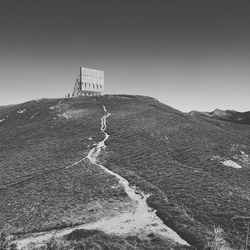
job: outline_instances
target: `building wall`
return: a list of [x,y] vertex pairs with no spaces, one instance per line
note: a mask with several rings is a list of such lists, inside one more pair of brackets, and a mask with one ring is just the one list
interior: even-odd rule
[[99,95],[103,94],[104,90],[104,71],[82,67],[80,69],[80,74],[76,81],[72,96],[75,97],[82,95],[86,95],[90,96],[95,95]]

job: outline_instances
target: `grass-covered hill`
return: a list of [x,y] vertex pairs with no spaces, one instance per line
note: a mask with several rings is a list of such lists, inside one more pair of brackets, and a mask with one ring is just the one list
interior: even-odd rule
[[[63,99],[43,99],[0,108],[0,228],[8,227],[10,232],[17,237],[30,233],[41,232],[88,223],[125,211],[130,205],[129,198],[115,177],[83,159],[95,144],[104,138],[100,130],[100,120],[103,115],[103,104],[111,114],[107,119],[107,132],[110,136],[106,142],[107,147],[101,153],[99,161],[102,165],[123,177],[145,193],[151,194],[147,201],[148,205],[157,210],[157,215],[195,249],[221,249],[225,247],[229,249],[242,249],[246,246],[247,232],[250,213],[250,125],[224,121],[205,115],[183,113],[148,97],[120,95],[107,95],[100,97],[86,97]],[[167,243],[156,237],[151,238],[146,241],[136,238],[105,235],[101,232],[96,232],[94,238],[103,249],[184,249]],[[78,231],[75,234],[84,238],[87,233]],[[94,243],[91,249],[99,249]]]
[[190,114],[193,115],[199,115],[208,116],[212,118],[224,121],[232,122],[234,123],[250,125],[250,111],[246,112],[239,112],[232,110],[223,110],[217,109],[211,112],[203,112],[191,111]]

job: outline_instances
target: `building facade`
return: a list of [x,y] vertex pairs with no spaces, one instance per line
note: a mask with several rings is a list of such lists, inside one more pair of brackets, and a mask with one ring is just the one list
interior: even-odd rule
[[104,92],[104,71],[97,70],[84,67],[80,67],[80,75],[77,77],[72,95],[72,97],[85,96],[93,96],[102,95]]

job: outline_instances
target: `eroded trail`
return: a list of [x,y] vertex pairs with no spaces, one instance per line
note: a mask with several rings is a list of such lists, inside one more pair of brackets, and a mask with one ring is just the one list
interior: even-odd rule
[[108,173],[114,176],[119,180],[119,184],[123,187],[126,193],[130,198],[133,204],[133,209],[129,211],[110,218],[106,218],[92,223],[85,224],[71,228],[68,228],[44,233],[34,234],[17,242],[18,248],[24,248],[30,243],[40,244],[44,241],[49,240],[52,236],[57,237],[61,237],[68,234],[77,229],[98,229],[108,234],[131,235],[137,235],[142,237],[147,236],[150,232],[165,238],[169,238],[183,245],[190,245],[185,241],[174,231],[165,225],[161,219],[156,215],[156,211],[152,209],[148,206],[146,201],[149,196],[138,192],[135,187],[131,187],[126,179],[98,163],[98,157],[102,151],[106,147],[105,143],[108,139],[109,135],[106,131],[107,123],[107,119],[111,114],[106,109],[104,105],[103,108],[105,113],[101,120],[101,130],[104,134],[104,139],[98,143],[95,147],[91,149],[85,159],[87,159],[93,164],[99,167]]

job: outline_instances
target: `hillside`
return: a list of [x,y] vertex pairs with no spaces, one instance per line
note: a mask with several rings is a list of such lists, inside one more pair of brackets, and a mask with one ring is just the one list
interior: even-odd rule
[[239,112],[232,110],[221,110],[217,109],[211,112],[203,112],[191,111],[190,114],[193,115],[199,115],[208,116],[212,118],[224,121],[232,122],[234,123],[250,125],[250,111],[246,112]]
[[[214,246],[222,245],[230,249],[240,249],[246,245],[248,218],[250,214],[250,125],[233,123],[207,115],[182,113],[149,97],[120,95],[108,95],[100,97],[87,97],[63,99],[43,99],[6,107],[0,109],[0,228],[8,227],[8,231],[17,239],[35,238],[55,229],[70,244],[84,244],[91,249],[221,249]],[[138,194],[144,199],[150,207],[156,210],[156,216],[181,237],[187,244],[163,236],[169,229],[156,231],[160,224],[151,223],[148,229],[132,228],[126,231],[127,222],[125,228],[104,228],[107,224],[98,228],[91,227],[106,218],[120,218],[121,215],[132,214],[139,199]],[[87,231],[82,225],[88,225]],[[125,181],[129,183],[127,187]]]

